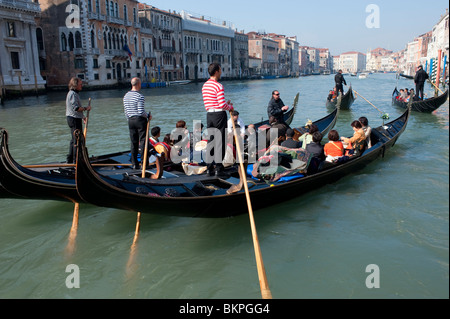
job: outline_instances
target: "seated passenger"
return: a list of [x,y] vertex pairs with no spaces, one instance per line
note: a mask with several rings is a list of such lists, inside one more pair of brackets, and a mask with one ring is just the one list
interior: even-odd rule
[[365,146],[365,142],[366,138],[364,130],[362,128],[362,124],[357,120],[356,120],[351,123],[351,125],[354,131],[354,135],[350,138],[342,137],[341,138],[344,144],[344,147],[349,151],[344,155],[355,156],[360,156]]
[[159,140],[161,129],[160,127],[156,126],[151,129],[151,137],[149,139],[150,144],[153,146],[155,146],[159,141]]
[[371,138],[371,132],[372,130],[370,126],[369,127],[368,119],[365,117],[360,117],[359,120],[362,125],[362,129],[364,130],[366,138],[366,141],[367,149],[369,149],[372,147]]
[[306,149],[313,157],[317,157],[321,161],[325,160],[324,150],[324,146],[321,144],[323,137],[322,133],[317,131],[313,133],[312,142],[306,146]]
[[329,142],[324,146],[324,154],[326,158],[325,161],[331,163],[335,163],[341,158],[344,156],[344,148],[343,144],[340,140],[339,133],[335,130],[331,130],[328,135]]
[[301,146],[300,142],[294,140],[293,138],[295,134],[294,130],[292,129],[288,129],[286,132],[286,141],[285,141],[280,145],[287,148],[296,149],[300,148]]
[[302,135],[299,139],[299,140],[302,144],[301,148],[306,149],[306,146],[310,143],[312,142],[312,134],[315,132],[319,131],[318,127],[314,124],[310,124],[309,127],[309,132]]
[[306,151],[311,154],[312,158],[308,168],[308,174],[310,174],[314,173],[318,171],[321,164],[325,159],[324,151],[324,147],[321,143],[323,136],[321,132],[317,131],[313,133],[313,141],[306,146]]

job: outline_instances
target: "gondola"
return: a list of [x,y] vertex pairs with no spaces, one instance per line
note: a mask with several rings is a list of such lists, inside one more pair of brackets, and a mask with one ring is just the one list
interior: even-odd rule
[[[70,167],[65,167],[64,163],[57,163],[45,164],[46,168],[31,169],[23,167],[14,160],[9,151],[8,142],[8,132],[4,129],[0,127],[0,198],[17,198],[47,200],[54,200],[74,202],[83,202],[76,191],[75,178],[75,169]],[[91,163],[98,165],[106,165],[103,167],[99,166],[96,170],[101,170],[102,174],[111,175],[128,173],[132,175],[133,169],[118,164],[131,164],[129,155],[130,151],[124,151],[91,158]],[[297,94],[292,108],[284,116],[286,123],[291,124],[298,106],[299,94]],[[268,120],[254,124],[256,128],[268,124]],[[318,121],[320,124],[324,121]]]
[[407,79],[412,79],[413,81],[414,77],[415,76],[406,75],[402,73],[400,73],[399,76]]
[[[417,101],[413,102],[411,107],[413,111],[425,113],[431,113],[438,109],[442,105],[447,101],[448,97],[448,89],[442,94],[432,98],[421,101]],[[392,97],[392,104],[399,107],[403,108],[407,108],[408,103],[396,99],[400,94],[396,87]]]
[[[22,198],[31,199],[56,200],[74,202],[80,202],[81,200],[76,190],[74,168],[65,168],[63,163],[42,164],[42,168],[26,168],[17,163],[10,154],[8,143],[8,132],[4,129],[0,127],[0,186],[5,190],[0,197]],[[116,164],[124,164],[131,163],[127,152],[120,152],[91,158],[92,163],[98,165],[106,165],[97,169],[104,171],[103,174],[114,174],[118,169],[125,170],[132,170],[122,166],[109,166]]]
[[[350,84],[349,90],[343,95],[342,100],[340,107],[341,110],[349,110],[356,99],[353,93],[353,90],[351,85]],[[329,101],[327,100],[326,106],[328,107],[326,108],[333,109],[337,104],[337,100],[333,101]]]
[[[204,175],[194,176],[180,176],[174,171],[168,172],[164,171],[161,179],[155,180],[126,175],[119,179],[114,179],[100,174],[93,169],[89,162],[89,158],[82,134],[78,133],[78,142],[80,146],[77,163],[76,176],[78,193],[85,201],[94,205],[144,213],[171,216],[203,218],[222,218],[248,213],[245,193],[242,189],[236,192],[229,193],[229,189],[240,182],[236,167],[232,167],[234,174],[227,180]],[[373,146],[361,155],[344,163],[324,169],[314,174],[301,177],[301,175],[290,181],[282,181],[271,184],[260,180],[248,180],[250,196],[253,209],[258,210],[299,196],[305,193],[336,181],[363,168],[376,159],[384,156],[387,150],[394,146],[401,134],[406,128],[410,114],[410,107],[404,114],[397,119],[385,125],[372,129],[371,140]]]

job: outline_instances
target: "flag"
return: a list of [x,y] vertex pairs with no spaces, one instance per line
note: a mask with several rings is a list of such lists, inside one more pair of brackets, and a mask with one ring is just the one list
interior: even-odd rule
[[123,47],[123,50],[127,52],[130,59],[131,62],[132,60],[132,55],[133,55],[130,49],[126,43]]

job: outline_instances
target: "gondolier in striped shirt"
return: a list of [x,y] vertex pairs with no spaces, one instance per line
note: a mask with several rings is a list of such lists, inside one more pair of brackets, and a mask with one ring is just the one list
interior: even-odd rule
[[222,178],[230,177],[224,172],[223,160],[226,152],[226,133],[228,117],[227,116],[227,111],[234,110],[233,105],[230,101],[226,102],[225,97],[224,88],[222,84],[218,82],[221,77],[222,71],[220,64],[216,63],[211,63],[208,69],[211,78],[203,85],[202,92],[204,104],[207,114],[207,126],[209,138],[206,157],[206,162],[208,166],[208,174],[211,176],[215,175]]
[[138,154],[139,152],[143,160],[144,155],[146,132],[148,121],[152,119],[151,112],[147,113],[145,110],[145,97],[139,92],[141,88],[141,80],[136,77],[131,80],[132,89],[123,97],[124,111],[128,120],[128,124],[130,133],[131,145],[131,161],[134,169],[139,169]]

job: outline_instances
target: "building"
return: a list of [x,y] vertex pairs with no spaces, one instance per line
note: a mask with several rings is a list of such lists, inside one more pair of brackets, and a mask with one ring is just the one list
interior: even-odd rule
[[37,23],[42,30],[44,42],[44,49],[41,55],[45,68],[41,69],[41,73],[46,79],[48,88],[66,88],[70,78],[75,76],[83,79],[85,88],[110,87],[129,82],[132,77],[142,77],[144,72],[141,35],[140,31],[141,27],[138,17],[138,2],[134,0],[40,0],[42,13]]
[[41,11],[38,1],[24,0],[0,0],[0,89],[3,96],[4,91],[15,92],[39,91],[44,89],[45,85],[45,81],[40,74],[40,62],[39,57],[44,45],[42,39],[42,29],[36,27],[35,18],[39,16]]
[[445,14],[441,17],[438,23],[434,26],[432,30],[431,39],[428,45],[427,60],[428,63],[425,63],[429,66],[432,61],[439,61],[439,52],[441,52],[441,71],[445,70],[448,75],[449,46],[449,13],[447,9]]
[[249,56],[259,58],[261,59],[261,76],[274,76],[279,75],[279,52],[278,43],[265,34],[262,34],[255,32],[248,33],[249,43]]
[[368,71],[376,72],[383,71],[387,71],[386,68],[390,68],[393,66],[389,66],[389,56],[393,54],[393,51],[388,50],[379,47],[373,50],[369,50],[366,55],[366,65],[365,69]]
[[352,73],[361,72],[365,70],[366,66],[366,55],[362,53],[353,51],[349,51],[351,52],[346,52],[341,54],[339,57],[339,69],[342,69],[344,73]]
[[328,48],[319,48],[319,69],[321,73],[328,73],[332,71],[333,67],[333,59]]
[[427,59],[428,45],[431,40],[432,31],[416,37],[412,42],[408,42],[405,54],[406,56],[403,72],[408,75],[414,75],[418,66],[421,65],[425,65]]
[[148,49],[145,54],[146,77],[153,82],[162,82],[179,80],[184,78],[183,44],[182,25],[181,15],[173,11],[169,11],[161,10],[153,6],[139,3],[139,19],[141,26],[140,30],[143,46]]
[[286,37],[285,35],[281,35],[272,33],[267,36],[278,43],[278,49],[279,71],[279,75],[286,76],[299,76],[299,56],[299,47],[296,36],[290,37]]
[[299,46],[298,53],[298,59],[299,69],[299,73],[303,75],[309,74],[311,73],[311,69],[309,59],[309,55],[306,48],[303,46]]
[[236,30],[235,34],[234,41],[232,41],[232,68],[233,72],[232,76],[236,78],[244,78],[249,77],[250,73],[249,66],[249,58],[248,39],[248,35],[245,34],[244,31],[238,32]]
[[235,32],[230,23],[224,21],[220,22],[203,16],[197,16],[182,10],[181,15],[182,19],[184,63],[185,67],[185,78],[192,80],[205,80],[209,78],[208,70],[209,64],[215,62],[221,64],[223,78],[229,78],[234,76],[235,72],[232,71],[232,42],[235,37]]

